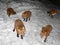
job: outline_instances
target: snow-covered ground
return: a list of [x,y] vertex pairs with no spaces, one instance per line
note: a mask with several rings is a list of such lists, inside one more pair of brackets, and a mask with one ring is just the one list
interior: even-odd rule
[[[60,21],[59,20],[60,20],[60,16],[58,15],[58,17],[56,16],[53,19],[51,17],[48,16],[48,14],[47,14],[47,10],[50,10],[46,8],[42,3],[40,3],[40,6],[39,3],[35,5],[31,3],[31,4],[30,3],[16,3],[16,2],[11,2],[11,3],[9,3],[9,5],[7,5],[0,2],[0,45],[60,45]],[[23,22],[26,28],[26,33],[23,40],[19,37],[18,39],[16,35],[16,31],[15,32],[13,32],[13,28],[14,28],[14,22],[16,19],[21,19]],[[47,42],[43,42],[43,39],[42,40],[39,34],[41,30],[42,26],[48,25],[47,24],[51,24],[53,26],[53,29],[49,37],[47,38]],[[24,11],[29,10],[32,12],[32,17],[31,17],[31,20],[27,22],[23,21],[22,17],[21,16]],[[7,16],[6,9],[7,9],[7,7],[12,7],[18,13],[14,15],[12,15],[9,17]],[[39,6],[38,5],[39,5]]]

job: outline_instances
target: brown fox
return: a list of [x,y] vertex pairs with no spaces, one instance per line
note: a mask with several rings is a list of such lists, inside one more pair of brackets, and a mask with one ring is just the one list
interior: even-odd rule
[[48,37],[52,30],[52,26],[51,25],[47,25],[44,27],[42,27],[42,29],[40,33],[41,39],[44,35],[45,37],[44,43],[45,42],[46,42],[47,37]]
[[23,20],[27,22],[28,18],[30,21],[30,18],[32,14],[32,12],[30,11],[25,11],[24,13],[23,11],[22,18],[25,19]]
[[16,14],[16,13],[13,8],[7,8],[7,15],[10,17],[11,14]]
[[49,17],[50,15],[52,19],[53,18],[55,14],[56,15],[57,14],[57,10],[53,9],[52,9],[47,13],[49,13]]
[[15,22],[13,32],[14,32],[16,28],[17,36],[18,38],[20,33],[21,36],[21,39],[23,39],[23,37],[25,34],[26,30],[24,25],[22,21],[18,19],[16,19]]

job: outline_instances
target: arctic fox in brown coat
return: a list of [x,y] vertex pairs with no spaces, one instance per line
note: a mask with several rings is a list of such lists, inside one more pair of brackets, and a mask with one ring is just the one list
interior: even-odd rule
[[7,8],[7,14],[10,18],[11,13],[13,16],[13,14],[17,14],[16,13],[13,8]]
[[49,16],[51,16],[51,18],[55,17],[53,16],[57,14],[57,10],[53,9],[52,8],[49,12],[48,10]]
[[16,20],[15,21],[14,27],[13,31],[15,31],[16,28],[17,36],[18,38],[20,33],[21,36],[21,39],[23,39],[23,37],[25,34],[26,30],[24,25],[22,21],[18,19]]
[[45,36],[45,38],[44,42],[46,42],[47,37],[48,37],[52,30],[52,26],[51,25],[47,25],[44,27],[42,27],[42,29],[40,33],[41,38]]
[[30,11],[25,11],[24,13],[23,11],[22,18],[25,19],[23,20],[27,22],[28,18],[30,21],[30,18],[32,14],[32,12]]

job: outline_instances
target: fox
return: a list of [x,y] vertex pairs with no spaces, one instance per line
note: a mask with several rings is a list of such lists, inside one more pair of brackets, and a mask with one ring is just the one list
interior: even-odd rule
[[47,25],[44,27],[42,27],[42,29],[40,33],[41,38],[44,37],[45,37],[44,41],[45,43],[48,36],[49,36],[53,28],[52,25]]
[[26,11],[22,13],[23,22],[24,21],[28,22],[26,21],[31,19],[29,18],[31,17],[32,13],[31,11],[30,11]]
[[50,14],[48,15],[52,17],[50,18],[54,18],[54,14],[55,16],[57,14],[57,10],[56,9],[52,9],[46,13]]
[[14,15],[12,14],[16,14],[16,13],[13,8],[7,8],[7,14],[9,18],[11,14]]
[[26,33],[26,29],[23,23],[20,19],[16,19],[14,25],[13,33],[16,29],[17,36],[18,38],[20,34],[21,38],[22,40],[23,38],[23,37],[25,34]]

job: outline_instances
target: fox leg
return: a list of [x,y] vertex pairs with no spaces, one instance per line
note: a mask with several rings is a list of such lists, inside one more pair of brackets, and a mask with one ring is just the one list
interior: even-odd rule
[[13,13],[14,14],[16,14],[15,10]]
[[51,14],[51,18],[54,18],[53,14],[52,16]]
[[50,13],[49,16],[51,16]]
[[25,21],[25,18],[23,18],[23,21]]
[[27,18],[22,18],[24,19],[22,20],[27,22]]
[[8,17],[10,17],[10,13],[9,12]]
[[19,37],[19,34],[17,34],[17,37]]
[[29,19],[30,21],[30,18]]
[[46,36],[44,42],[46,42],[47,37]]
[[13,30],[14,33],[15,29],[15,27]]
[[27,17],[25,21],[27,22]]
[[21,35],[21,39],[23,39],[23,35]]

